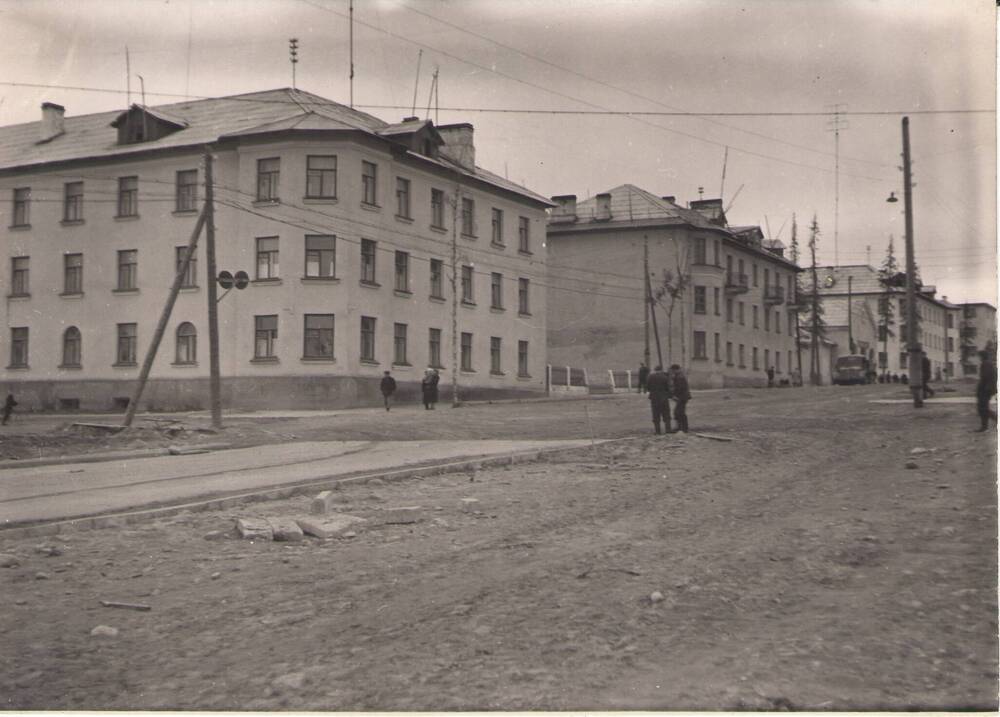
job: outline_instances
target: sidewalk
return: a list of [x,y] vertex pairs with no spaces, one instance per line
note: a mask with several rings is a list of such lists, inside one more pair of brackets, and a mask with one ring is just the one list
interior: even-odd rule
[[526,452],[589,445],[587,440],[528,441],[524,440],[462,441],[376,441],[297,442],[197,454],[125,459],[99,463],[78,463],[7,469],[0,473],[0,526],[57,520],[242,493],[346,476],[457,460],[513,455]]

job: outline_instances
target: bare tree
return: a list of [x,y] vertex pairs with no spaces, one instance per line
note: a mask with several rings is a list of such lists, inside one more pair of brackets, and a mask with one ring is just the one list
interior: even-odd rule
[[660,282],[653,291],[653,300],[665,308],[667,313],[667,346],[668,362],[673,362],[673,328],[672,317],[674,309],[679,303],[681,307],[681,361],[686,367],[686,343],[685,339],[683,299],[690,282],[690,275],[688,269],[689,261],[687,252],[683,252],[683,257],[675,237],[675,271],[663,268]]

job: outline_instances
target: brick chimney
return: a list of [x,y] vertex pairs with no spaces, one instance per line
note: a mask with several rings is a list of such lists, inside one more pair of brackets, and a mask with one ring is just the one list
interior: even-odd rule
[[45,102],[41,105],[42,113],[42,118],[40,126],[39,143],[47,142],[64,133],[64,117],[65,109],[63,106],[49,102]]
[[596,206],[594,219],[597,221],[607,221],[611,219],[611,193],[600,193],[595,196]]
[[475,166],[474,129],[472,124],[468,123],[458,123],[460,124],[443,125],[435,127],[445,143],[438,149],[439,153],[445,156],[465,169],[474,172]]
[[551,197],[552,202],[558,206],[551,209],[550,220],[554,222],[573,222],[577,220],[576,207],[577,195],[561,195]]
[[674,195],[667,195],[661,197],[663,200],[673,204],[674,203],[676,203],[676,196]]

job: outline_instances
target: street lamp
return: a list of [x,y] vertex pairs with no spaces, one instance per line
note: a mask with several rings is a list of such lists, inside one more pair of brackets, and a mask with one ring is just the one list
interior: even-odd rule
[[[906,339],[909,358],[909,385],[913,398],[915,408],[923,407],[922,347],[917,339],[916,279],[913,238],[912,189],[909,132],[909,117],[902,117],[904,192],[905,242],[907,311],[906,316],[907,327]],[[886,201],[893,204],[899,200],[892,191]]]

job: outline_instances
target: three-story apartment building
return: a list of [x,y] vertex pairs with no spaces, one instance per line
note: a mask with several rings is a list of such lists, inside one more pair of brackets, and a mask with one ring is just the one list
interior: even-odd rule
[[[544,392],[545,373],[545,198],[476,166],[471,124],[440,126],[411,117],[396,125],[299,90],[284,89],[68,118],[59,105],[43,104],[42,121],[0,128],[0,196],[6,195],[6,305],[0,336],[9,337],[3,380],[25,408],[108,408],[125,405],[204,201],[204,154],[212,152],[217,269],[249,274],[249,287],[224,293],[218,303],[223,404],[232,407],[325,407],[361,405],[374,401],[382,371],[393,371],[403,396],[415,392],[426,366],[438,369],[445,400],[454,379],[462,398]],[[187,271],[144,396],[143,408],[195,408],[207,405],[208,353],[205,252],[203,238]]]

